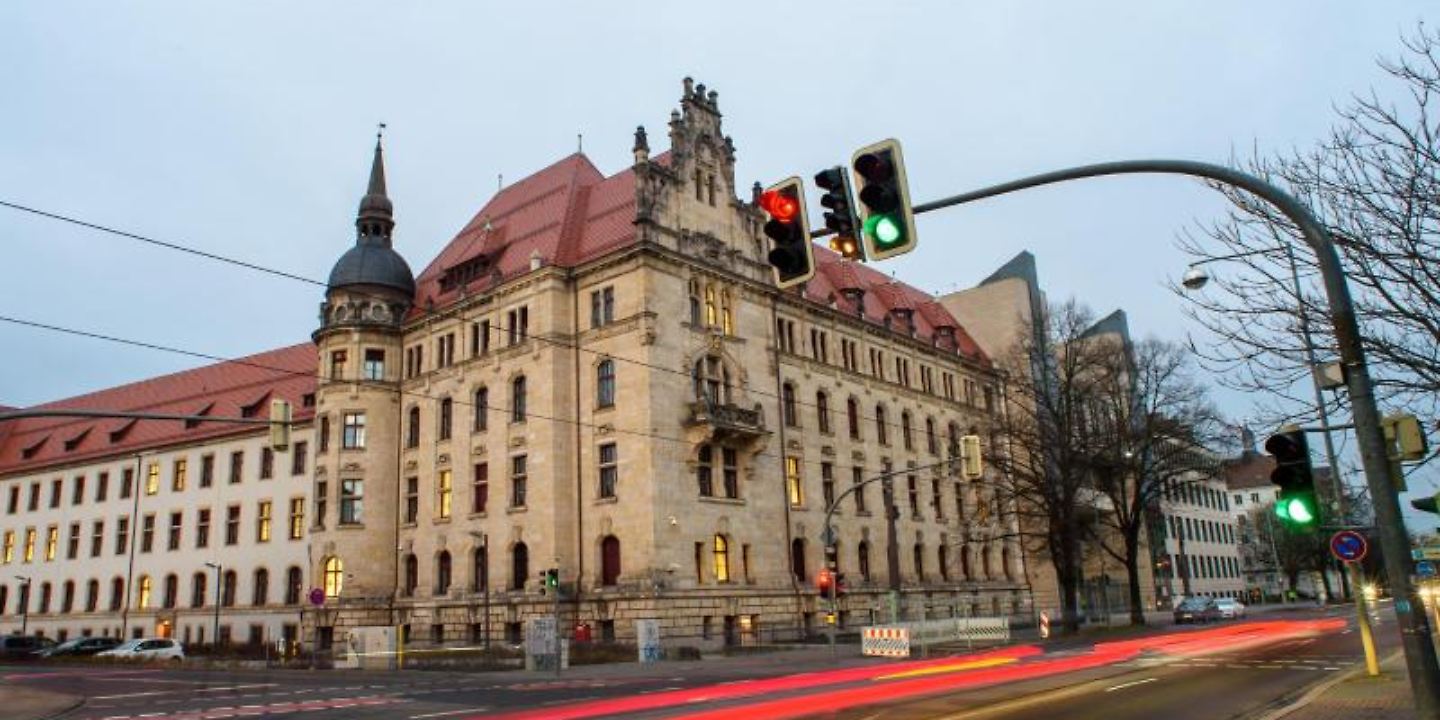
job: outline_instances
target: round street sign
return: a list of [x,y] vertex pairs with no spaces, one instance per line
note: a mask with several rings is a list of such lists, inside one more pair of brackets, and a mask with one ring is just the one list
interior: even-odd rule
[[312,588],[308,595],[309,602],[313,605],[318,607],[324,604],[326,597],[324,590],[320,588]]
[[1354,531],[1344,530],[1335,534],[1330,541],[1330,546],[1332,553],[1337,559],[1347,562],[1357,562],[1363,559],[1368,551],[1368,544],[1364,536]]

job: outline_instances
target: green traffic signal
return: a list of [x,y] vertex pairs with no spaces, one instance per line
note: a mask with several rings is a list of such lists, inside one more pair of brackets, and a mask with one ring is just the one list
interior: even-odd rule
[[1298,495],[1287,498],[1283,497],[1277,502],[1275,510],[1277,515],[1282,521],[1286,521],[1297,527],[1307,527],[1313,524],[1319,515],[1316,511],[1314,496]]
[[904,230],[896,218],[891,215],[877,215],[869,216],[864,224],[864,231],[878,244],[887,247],[903,243],[905,237]]

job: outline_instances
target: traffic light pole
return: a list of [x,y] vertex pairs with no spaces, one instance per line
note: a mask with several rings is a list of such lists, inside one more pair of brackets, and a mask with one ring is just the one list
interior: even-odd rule
[[1371,492],[1388,579],[1395,598],[1394,609],[1400,630],[1418,718],[1440,720],[1440,671],[1424,606],[1410,575],[1409,544],[1394,483],[1391,478],[1384,438],[1352,299],[1337,250],[1325,229],[1307,208],[1284,190],[1255,176],[1214,164],[1177,160],[1140,160],[1104,163],[1064,169],[1008,182],[914,206],[913,212],[917,214],[1028,189],[1077,179],[1130,174],[1169,174],[1196,177],[1243,189],[1270,203],[1292,222],[1316,254],[1347,387],[1367,484]]

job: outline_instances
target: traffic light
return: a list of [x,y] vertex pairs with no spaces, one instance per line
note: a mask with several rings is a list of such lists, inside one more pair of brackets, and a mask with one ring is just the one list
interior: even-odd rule
[[835,573],[834,577],[835,587],[835,595],[837,598],[846,596],[847,587],[844,573]]
[[1416,416],[1407,414],[1389,416],[1382,419],[1382,427],[1388,455],[1394,461],[1410,462],[1423,460],[1428,453],[1427,438]]
[[917,241],[905,170],[899,141],[888,139],[855,151],[851,163],[860,202],[859,217],[865,254],[872,260],[881,260],[913,250]]
[[541,582],[541,593],[543,594],[547,589],[552,590],[558,587],[559,581],[559,571],[555,567],[541,571],[539,575]]
[[826,192],[819,201],[827,210],[823,215],[827,227],[834,232],[829,241],[830,248],[849,260],[865,261],[866,257],[857,233],[859,221],[853,205],[850,179],[842,166],[835,166],[821,171],[814,176],[815,184]]
[[1280,519],[1294,529],[1312,529],[1319,520],[1319,510],[1307,441],[1304,431],[1294,426],[1288,426],[1266,440],[1264,449],[1275,458],[1276,466],[1271,475],[1271,481],[1280,488],[1275,512]]
[[292,412],[290,402],[280,399],[273,399],[271,403],[269,422],[270,448],[276,451],[283,451],[289,448]]
[[1411,504],[1415,509],[1434,514],[1440,514],[1440,492],[1435,495],[1427,498],[1411,499]]
[[773,243],[767,258],[774,272],[777,287],[782,289],[805,283],[815,274],[815,265],[801,180],[797,177],[791,177],[765,190],[760,197],[760,205],[769,217],[763,228],[764,233]]
[[822,598],[829,598],[835,587],[835,574],[828,568],[822,568],[817,575],[816,584],[819,593]]
[[961,436],[962,476],[967,480],[977,480],[983,475],[983,464],[980,437],[976,435]]

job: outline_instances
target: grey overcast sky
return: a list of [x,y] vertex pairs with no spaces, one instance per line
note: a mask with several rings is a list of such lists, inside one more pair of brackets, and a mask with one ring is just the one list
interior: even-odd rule
[[[660,146],[686,74],[714,89],[737,149],[741,187],[845,161],[854,147],[891,135],[904,141],[913,193],[920,201],[1067,165],[1126,158],[1169,157],[1224,162],[1234,154],[1309,146],[1323,135],[1349,94],[1386,86],[1374,60],[1397,53],[1400,37],[1434,12],[1433,0],[1130,2],[746,2],[712,3],[78,2],[38,1],[0,4],[0,198],[322,279],[353,238],[352,219],[365,182],[376,121],[387,122],[387,169],[398,220],[397,247],[418,272],[493,193],[500,174],[512,182],[572,152],[581,133],[586,154],[608,175],[628,165],[633,127],[644,123]],[[1149,177],[1090,181],[1042,189],[921,217],[921,250],[882,267],[931,292],[971,286],[1023,248],[1034,252],[1051,298],[1079,297],[1101,313],[1124,307],[1135,334],[1183,339],[1187,326],[1166,282],[1184,271],[1176,233],[1224,210],[1217,198],[1194,180]],[[0,314],[229,357],[308,340],[322,293],[313,285],[261,275],[0,208]],[[0,323],[0,404],[24,406],[193,366],[193,359]],[[1223,397],[1229,413],[1244,418],[1244,398]]]

